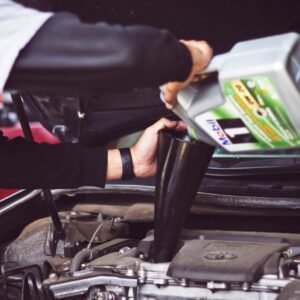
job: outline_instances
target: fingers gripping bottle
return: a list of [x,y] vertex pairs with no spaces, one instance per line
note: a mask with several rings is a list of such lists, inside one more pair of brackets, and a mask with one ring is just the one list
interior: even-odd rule
[[210,64],[202,73],[211,74],[208,79],[192,84],[178,94],[178,104],[173,111],[187,123],[192,138],[220,147],[229,152],[238,152],[260,150],[265,150],[300,147],[300,42],[298,33],[288,33],[280,35],[237,43],[228,53],[216,56],[212,60]]

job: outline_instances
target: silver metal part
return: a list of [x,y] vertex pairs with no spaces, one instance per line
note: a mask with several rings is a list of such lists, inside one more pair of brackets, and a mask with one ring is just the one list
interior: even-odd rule
[[138,274],[139,282],[141,283],[145,283],[157,285],[181,284],[181,279],[175,279],[168,276],[167,275],[167,271],[169,267],[169,263],[156,263],[158,264],[142,262],[139,265],[139,269],[137,273]]
[[[182,278],[173,278],[167,275],[167,271],[169,267],[169,263],[162,263],[156,264],[143,261],[140,258],[128,257],[128,251],[120,251],[113,254],[109,254],[96,261],[100,263],[96,269],[94,263],[92,269],[78,272],[75,272],[73,278],[66,277],[55,282],[48,280],[49,287],[56,299],[63,299],[68,297],[84,295],[93,289],[99,289],[96,293],[99,300],[106,299],[134,299],[144,300],[165,299],[187,299],[224,300],[275,300],[283,287],[293,280],[293,278],[280,279],[275,275],[266,275],[256,283],[242,283],[202,282],[196,282]],[[104,260],[109,260],[114,263],[110,265],[103,265]],[[110,271],[115,275],[111,276],[106,275]],[[127,293],[125,297],[123,293]]]
[[58,278],[57,274],[55,273],[51,273],[49,276],[48,280],[51,282],[53,282],[57,280]]
[[47,280],[44,283],[45,285],[50,284],[49,288],[53,294],[56,299],[63,299],[68,297],[84,295],[88,292],[90,288],[98,286],[112,285],[124,287],[137,287],[138,282],[136,278],[131,277],[125,278],[127,277],[115,276],[101,275],[87,271],[78,271],[80,272],[75,272],[71,278],[62,279],[53,284]]
[[100,300],[116,300],[117,298],[116,294],[112,292],[98,292],[96,295],[97,298],[95,299]]
[[170,286],[160,287],[153,285],[146,284],[139,288],[138,299],[148,300],[165,299],[188,299],[223,300],[275,300],[278,294],[274,293],[256,292],[232,291],[230,290],[224,291],[212,291],[208,289],[196,287],[192,287]]
[[[17,200],[13,201],[8,201],[11,196],[7,197],[0,201],[2,201],[2,206],[0,210],[0,216],[12,210],[30,200],[40,194],[41,194],[41,190],[37,189],[39,190],[34,190],[30,192],[26,192],[23,197],[17,197]],[[20,191],[19,194],[24,193],[24,191]],[[7,202],[7,205],[4,203]]]

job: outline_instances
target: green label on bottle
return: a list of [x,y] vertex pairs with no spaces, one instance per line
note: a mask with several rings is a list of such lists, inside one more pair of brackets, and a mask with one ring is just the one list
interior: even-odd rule
[[300,147],[300,137],[297,133],[291,121],[275,87],[270,78],[266,77],[254,77],[241,80],[232,80],[224,82],[223,87],[223,92],[226,99],[226,103],[220,107],[204,114],[196,118],[197,122],[201,125],[202,129],[216,141],[220,145],[229,151],[238,152],[238,151],[274,149],[281,148]]

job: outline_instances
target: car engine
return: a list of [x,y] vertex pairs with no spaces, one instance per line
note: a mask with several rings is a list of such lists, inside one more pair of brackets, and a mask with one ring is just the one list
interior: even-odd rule
[[131,238],[130,224],[121,217],[114,217],[90,212],[69,211],[60,214],[67,236],[58,243],[55,256],[51,256],[50,243],[53,228],[50,218],[44,218],[29,224],[15,240],[3,249],[1,270],[2,276],[1,299],[80,299],[91,300],[114,299],[204,299],[208,300],[275,299],[300,299],[295,298],[299,291],[300,253],[300,235],[294,234],[260,233],[189,229],[183,230],[172,254],[172,258],[169,262],[156,263],[151,260],[154,240],[153,230],[148,231],[143,239]]

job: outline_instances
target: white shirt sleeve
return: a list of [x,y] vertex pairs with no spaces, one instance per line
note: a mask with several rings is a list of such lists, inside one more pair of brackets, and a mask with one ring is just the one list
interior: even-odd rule
[[10,72],[19,53],[26,45],[40,28],[52,15],[52,13],[41,12],[33,9],[27,8],[10,0],[0,0],[0,93],[3,91],[5,83],[9,76]]

